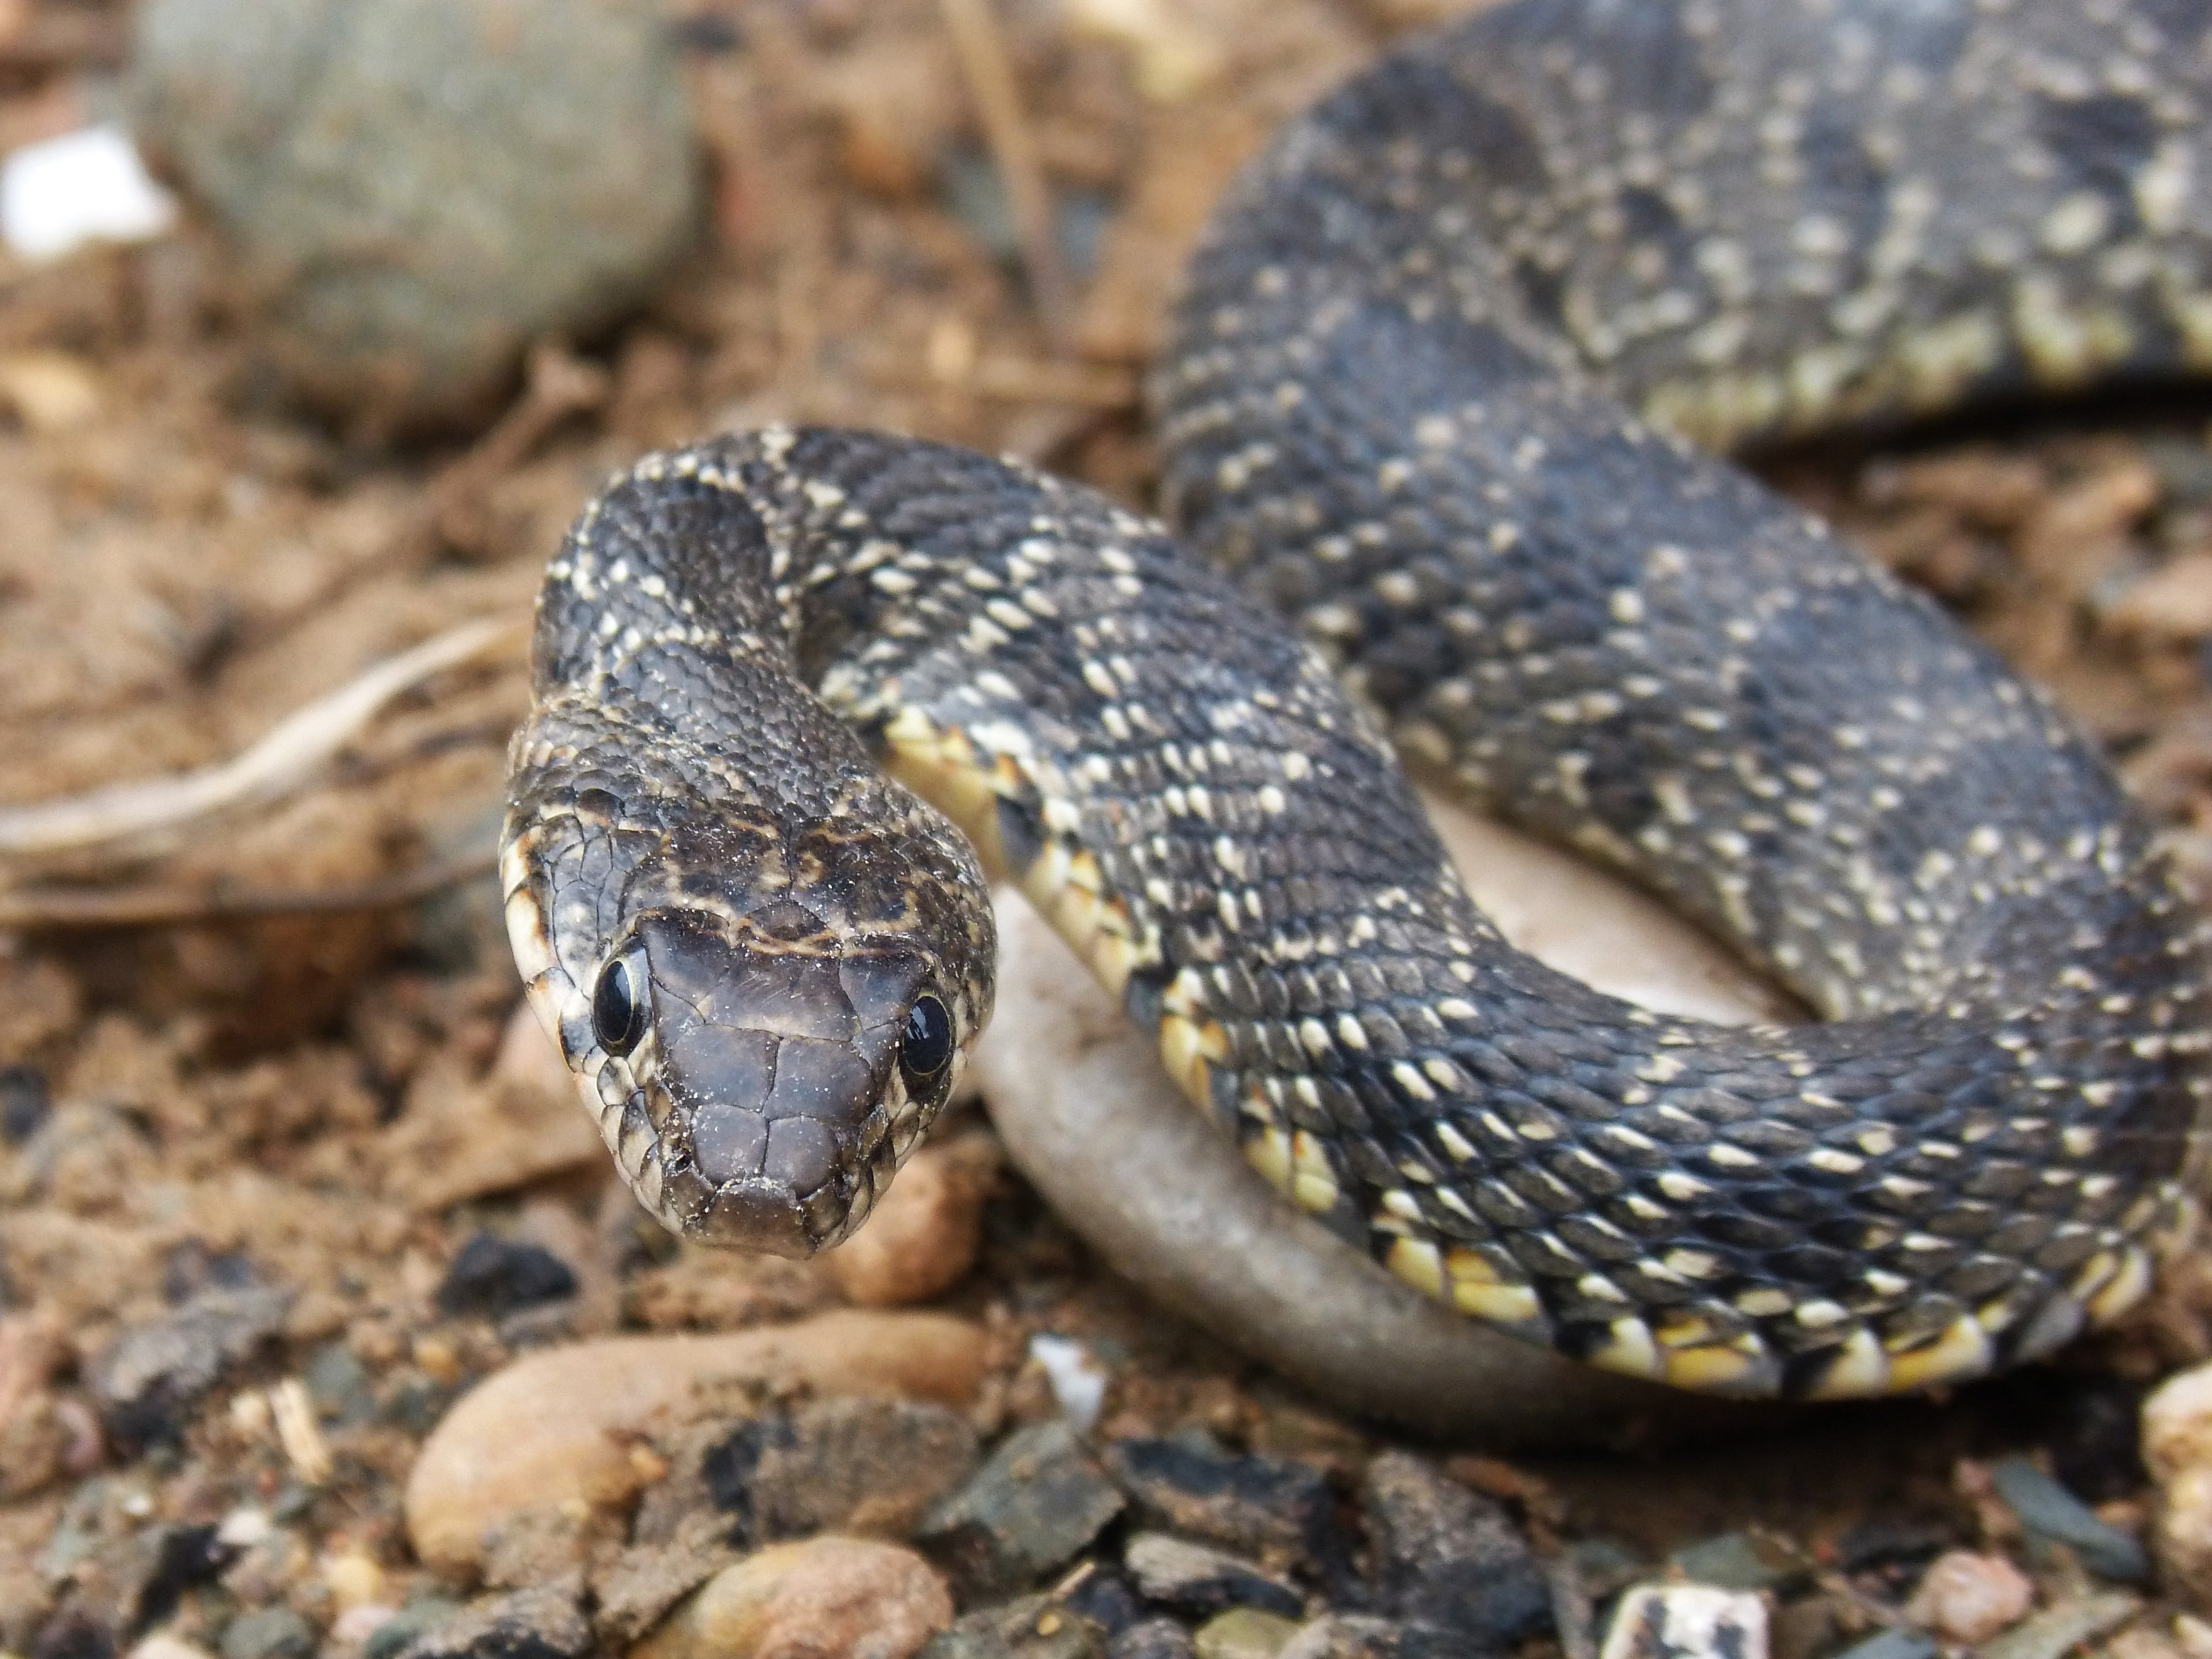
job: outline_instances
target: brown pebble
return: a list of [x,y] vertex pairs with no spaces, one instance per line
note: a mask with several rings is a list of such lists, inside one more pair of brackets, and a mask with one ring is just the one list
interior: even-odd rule
[[945,1584],[921,1557],[898,1546],[829,1534],[763,1550],[721,1571],[678,1608],[665,1623],[630,1650],[631,1659],[906,1659],[951,1623],[953,1605]]
[[2212,1364],[2207,1363],[2172,1377],[2146,1399],[2142,1412],[2142,1454],[2158,1489],[2160,1507],[2152,1540],[2170,1585],[2199,1607],[2212,1603]]
[[943,1146],[925,1146],[913,1156],[856,1236],[824,1258],[827,1267],[848,1299],[864,1307],[892,1307],[925,1302],[945,1291],[971,1271],[980,1246],[981,1209],[996,1143],[977,1135]]
[[1955,1549],[1942,1555],[1929,1567],[1905,1609],[1907,1618],[1930,1629],[1948,1641],[1972,1646],[1989,1640],[2024,1617],[2033,1603],[2033,1583],[2005,1557]]
[[624,1502],[645,1479],[627,1443],[655,1420],[679,1411],[701,1387],[753,1379],[805,1386],[824,1393],[917,1397],[960,1406],[972,1399],[987,1366],[986,1333],[972,1322],[938,1314],[847,1311],[729,1335],[611,1338],[533,1353],[502,1369],[466,1395],[446,1415],[424,1445],[409,1477],[404,1505],[410,1539],[423,1562],[439,1570],[474,1570],[483,1559],[487,1529],[526,1511],[548,1507],[592,1507]]

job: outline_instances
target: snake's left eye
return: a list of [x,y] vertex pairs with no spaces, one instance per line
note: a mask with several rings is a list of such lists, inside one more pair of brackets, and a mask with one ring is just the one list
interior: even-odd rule
[[619,1058],[632,1053],[644,1035],[646,1003],[641,955],[634,951],[609,959],[601,969],[592,994],[592,1018],[594,1034],[600,1046],[611,1055]]
[[955,1046],[952,1020],[944,1003],[933,994],[924,993],[910,1008],[902,1038],[898,1059],[910,1094],[918,1097],[927,1097],[949,1066]]

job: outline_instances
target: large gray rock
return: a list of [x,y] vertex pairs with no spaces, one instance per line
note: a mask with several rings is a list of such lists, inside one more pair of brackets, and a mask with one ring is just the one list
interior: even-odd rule
[[481,409],[510,376],[520,349],[536,335],[590,329],[641,297],[696,223],[700,179],[679,62],[660,7],[648,0],[150,0],[140,9],[129,100],[139,141],[230,235],[269,311],[276,358],[303,390],[374,424],[463,417]]

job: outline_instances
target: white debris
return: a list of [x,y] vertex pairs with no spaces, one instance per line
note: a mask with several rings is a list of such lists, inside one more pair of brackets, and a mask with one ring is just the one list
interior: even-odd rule
[[1086,1431],[1096,1425],[1103,1407],[1110,1374],[1082,1343],[1069,1338],[1042,1334],[1031,1336],[1027,1353],[1044,1371],[1064,1416],[1078,1431]]
[[94,240],[128,242],[149,239],[169,228],[176,216],[174,199],[151,178],[127,135],[118,126],[110,125],[90,127],[15,149],[0,164],[0,237],[16,255],[33,260],[55,259]]

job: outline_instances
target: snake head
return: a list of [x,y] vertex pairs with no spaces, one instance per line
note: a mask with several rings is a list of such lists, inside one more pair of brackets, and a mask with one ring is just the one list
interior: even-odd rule
[[988,988],[860,896],[883,885],[860,848],[794,861],[822,879],[794,883],[722,848],[712,860],[650,829],[617,829],[583,815],[515,813],[502,856],[509,937],[539,1018],[556,1041],[623,1176],[645,1207],[680,1236],[715,1245],[800,1258],[839,1243],[858,1227],[951,1093],[988,1011]]

